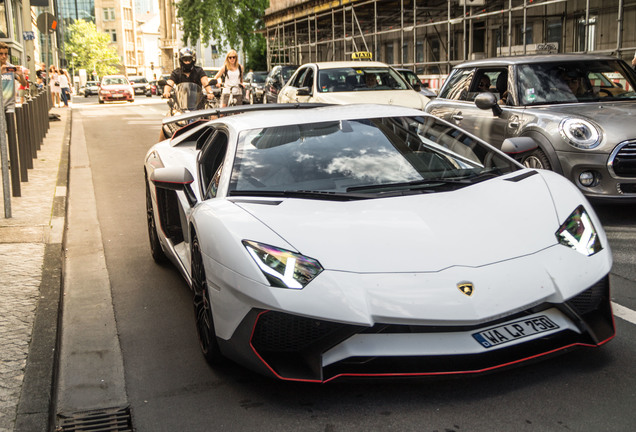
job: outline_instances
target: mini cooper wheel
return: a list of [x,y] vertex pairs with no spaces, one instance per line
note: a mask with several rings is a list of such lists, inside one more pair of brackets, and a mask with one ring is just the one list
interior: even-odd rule
[[223,357],[219,348],[214,327],[211,305],[210,306],[208,288],[202,256],[198,239],[195,234],[192,239],[191,254],[192,285],[194,293],[194,300],[193,298],[196,325],[199,342],[202,352],[207,362],[212,365],[217,365],[223,362]]
[[530,153],[522,159],[522,163],[525,167],[533,169],[542,169],[551,170],[552,168],[549,159],[541,149],[536,149]]
[[161,264],[167,263],[168,259],[161,246],[157,232],[157,228],[154,215],[154,212],[150,190],[148,183],[146,183],[146,199],[147,221],[148,230],[151,252],[153,258],[156,263]]

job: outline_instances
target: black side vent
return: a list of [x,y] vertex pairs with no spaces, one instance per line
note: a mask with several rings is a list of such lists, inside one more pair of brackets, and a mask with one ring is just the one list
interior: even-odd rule
[[56,431],[61,432],[133,432],[132,420],[131,416],[130,407],[118,407],[116,408],[108,408],[96,410],[78,412],[68,415],[58,414],[59,424]]
[[583,292],[567,301],[567,302],[578,314],[582,315],[597,310],[604,298],[608,297],[609,287],[609,277],[605,277]]
[[506,181],[517,182],[521,181],[531,176],[538,174],[538,172],[533,170],[514,177],[507,178],[505,179]]

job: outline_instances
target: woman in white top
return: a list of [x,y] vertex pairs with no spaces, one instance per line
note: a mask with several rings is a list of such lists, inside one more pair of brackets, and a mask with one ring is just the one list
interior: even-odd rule
[[[231,91],[236,101],[236,105],[241,105],[243,101],[243,68],[238,62],[238,56],[236,50],[230,50],[227,54],[223,67],[219,71],[214,78],[217,79],[217,87],[219,87],[223,84],[221,107],[226,107],[228,103]],[[236,88],[235,86],[240,86],[240,88]]]
[[70,83],[69,76],[67,71],[63,69],[60,72],[58,77],[60,85],[62,102],[64,103],[64,107],[68,107],[68,102],[70,99]]
[[54,107],[59,107],[61,104],[60,100],[61,90],[59,79],[59,75],[57,69],[54,65],[51,65],[49,70],[50,84],[50,89],[51,93],[52,103]]

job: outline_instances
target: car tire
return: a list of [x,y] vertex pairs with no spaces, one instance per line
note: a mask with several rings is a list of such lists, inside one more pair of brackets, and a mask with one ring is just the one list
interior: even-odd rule
[[168,259],[163,250],[157,233],[157,228],[149,185],[146,180],[146,201],[147,219],[147,223],[152,259],[158,264],[162,265],[168,262]]
[[127,100],[129,101],[127,102],[134,103],[134,98],[129,100]]
[[101,99],[99,99],[99,103],[102,104],[105,102]]
[[216,336],[213,319],[212,311],[209,299],[208,287],[202,255],[198,239],[195,233],[192,238],[191,247],[191,259],[192,287],[194,292],[193,301],[196,325],[199,342],[201,350],[207,362],[211,365],[217,365],[223,363],[224,358],[221,353]]
[[84,97],[87,98],[88,98],[88,94],[84,94]]
[[533,169],[541,169],[552,170],[552,167],[548,158],[544,152],[539,148],[537,148],[522,158],[521,162],[525,167]]

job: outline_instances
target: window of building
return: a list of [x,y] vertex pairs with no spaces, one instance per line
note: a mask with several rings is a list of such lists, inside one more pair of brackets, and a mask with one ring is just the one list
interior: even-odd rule
[[558,21],[547,22],[547,32],[546,39],[548,43],[553,43],[555,42],[560,44],[562,36],[562,23],[560,20]]
[[115,8],[104,8],[103,11],[103,17],[104,21],[114,21],[115,19]]
[[5,4],[3,1],[1,4],[0,2],[0,38],[7,38],[8,36],[8,26],[6,13]]
[[527,25],[525,29],[525,34],[524,34],[522,26],[517,26],[517,32],[516,39],[514,40],[518,41],[518,45],[523,45],[523,44],[527,45],[533,43],[533,29],[532,25]]
[[385,63],[389,64],[390,65],[394,63],[394,50],[393,43],[387,43],[385,46]]
[[106,29],[105,32],[109,34],[111,37],[111,42],[113,43],[117,42],[117,34],[115,29]]
[[420,63],[424,62],[424,45],[422,41],[417,41],[416,44],[416,63]]
[[593,16],[590,16],[588,26],[587,24],[588,31],[587,46],[586,43],[586,26],[585,17],[578,20],[577,33],[577,47],[579,51],[593,51],[595,48],[596,31],[596,27],[597,17]]

